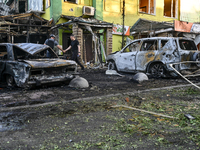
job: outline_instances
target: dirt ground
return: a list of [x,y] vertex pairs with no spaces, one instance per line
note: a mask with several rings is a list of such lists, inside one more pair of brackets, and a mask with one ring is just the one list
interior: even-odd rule
[[[132,80],[132,74],[124,74],[126,77],[112,76],[105,75],[105,69],[98,69],[96,70],[87,70],[83,72],[80,71],[80,76],[86,78],[90,84],[89,88],[83,89],[71,88],[64,84],[49,86],[38,87],[37,89],[30,90],[26,90],[18,88],[8,89],[5,85],[1,84],[0,91],[0,149],[87,149],[143,149],[200,149],[200,115],[199,90],[189,87],[183,87],[187,82],[179,78],[173,79],[155,79],[151,78],[147,81],[141,83],[137,83]],[[123,105],[175,117],[177,119],[172,119],[121,107],[112,108],[117,105]],[[184,115],[191,114],[196,119],[187,119]],[[199,84],[199,79],[197,78],[191,81]],[[177,88],[164,88],[162,87],[175,86]]]

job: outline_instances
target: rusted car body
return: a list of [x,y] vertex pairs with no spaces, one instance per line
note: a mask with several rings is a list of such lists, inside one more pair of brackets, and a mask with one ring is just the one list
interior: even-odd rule
[[151,38],[145,38],[132,41],[132,42],[124,47],[121,51],[113,53],[108,56],[106,60],[108,64],[108,69],[112,70],[112,69],[124,72],[134,72],[132,73],[140,72],[144,72],[150,74],[155,77],[168,76],[177,76],[173,69],[168,65],[175,63],[175,67],[179,72],[186,71],[193,71],[199,69],[200,52],[198,51],[196,46],[193,40],[187,38],[163,37],[155,37]]
[[[1,81],[6,81],[8,85],[8,86],[12,86],[16,84],[19,87],[25,87],[38,86],[42,84],[57,82],[60,82],[69,80],[73,78],[73,75],[76,71],[77,65],[75,61],[66,60],[60,59],[58,57],[50,47],[46,45],[28,43],[14,44],[7,43],[3,43],[1,44],[0,45],[0,77]],[[47,58],[46,55],[47,50],[51,53],[52,57],[53,58]]]

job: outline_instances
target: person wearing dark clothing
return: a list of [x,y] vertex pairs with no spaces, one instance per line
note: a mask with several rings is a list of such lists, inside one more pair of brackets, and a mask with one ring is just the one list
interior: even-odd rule
[[63,52],[69,51],[67,50],[71,49],[72,53],[71,61],[72,60],[76,61],[77,64],[80,65],[81,69],[84,70],[84,66],[80,63],[78,56],[79,58],[81,54],[80,51],[80,46],[78,40],[76,40],[73,34],[70,36],[71,41],[71,45]]
[[[60,50],[64,52],[64,51],[55,39],[55,35],[53,34],[51,34],[49,39],[46,40],[44,44],[45,45],[47,45],[53,49],[54,49],[55,46],[59,48]],[[51,56],[50,52],[48,50],[47,52],[47,57],[50,58]]]

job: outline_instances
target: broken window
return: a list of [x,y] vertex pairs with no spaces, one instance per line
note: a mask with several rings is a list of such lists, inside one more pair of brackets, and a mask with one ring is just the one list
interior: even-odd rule
[[6,46],[0,46],[0,60],[7,59],[7,50]]
[[140,46],[140,41],[135,41],[137,42],[132,43],[125,48],[123,52],[133,52],[138,50]]
[[148,41],[144,41],[141,47],[141,51],[148,51],[157,50],[157,40],[146,40]]
[[183,50],[197,50],[197,48],[194,42],[195,41],[187,40],[179,40],[180,48]]
[[177,18],[177,15],[178,11],[177,13],[178,9],[178,0],[164,0],[164,16],[170,17]]
[[29,0],[28,3],[28,10],[31,11],[43,11],[43,0]]
[[139,12],[142,12],[150,14],[155,14],[155,0],[140,0],[139,3]]
[[19,1],[19,13],[25,13],[26,11],[26,1]]
[[64,0],[64,2],[68,2],[77,3],[77,0]]
[[27,58],[30,54],[26,52],[15,46],[13,46],[13,51],[15,60],[22,59],[23,59]]
[[165,48],[165,46],[168,41],[169,40],[161,40],[160,50],[161,48],[162,50],[164,46]]

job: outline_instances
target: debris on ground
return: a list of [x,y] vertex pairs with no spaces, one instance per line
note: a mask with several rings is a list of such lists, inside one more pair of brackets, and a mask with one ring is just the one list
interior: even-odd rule
[[144,81],[147,81],[148,80],[148,76],[145,74],[140,72],[136,74],[135,74],[132,79],[134,81],[140,83]]
[[125,76],[123,75],[122,75],[116,72],[118,71],[114,70],[106,70],[106,75],[117,75],[123,77]]
[[74,79],[70,81],[69,86],[69,87],[80,88],[88,88],[89,86],[89,85],[88,81],[84,78],[80,77],[78,77],[74,78]]

